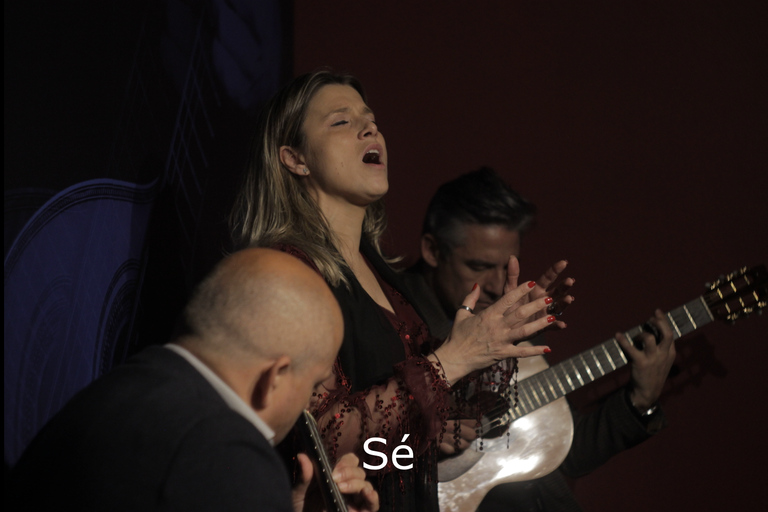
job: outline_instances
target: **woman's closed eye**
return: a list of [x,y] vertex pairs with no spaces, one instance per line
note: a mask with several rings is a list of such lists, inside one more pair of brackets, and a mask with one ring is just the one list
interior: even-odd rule
[[331,126],[339,126],[345,124],[349,123],[348,122],[347,120],[342,120],[334,122]]

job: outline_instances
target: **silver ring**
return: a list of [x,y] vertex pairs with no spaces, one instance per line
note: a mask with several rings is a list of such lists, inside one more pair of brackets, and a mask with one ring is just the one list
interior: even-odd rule
[[464,309],[473,314],[475,314],[474,313],[473,309],[465,305],[460,305],[458,309]]

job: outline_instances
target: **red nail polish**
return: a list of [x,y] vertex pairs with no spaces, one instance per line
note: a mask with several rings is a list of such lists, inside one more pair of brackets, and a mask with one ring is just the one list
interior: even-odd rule
[[478,286],[478,285],[476,282],[473,286],[472,291],[474,291]]
[[531,281],[528,283],[528,287],[531,288],[535,287],[536,285],[535,281]]
[[549,297],[548,296],[545,300],[545,304],[549,304],[548,305],[553,303],[553,298]]
[[548,322],[551,323],[555,321],[555,316],[548,316],[547,319]]
[[544,348],[544,353],[549,354],[547,353],[551,353],[551,349],[547,347],[548,348]]

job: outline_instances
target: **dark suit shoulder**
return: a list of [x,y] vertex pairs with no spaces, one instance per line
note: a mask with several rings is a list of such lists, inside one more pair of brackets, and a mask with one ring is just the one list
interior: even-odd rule
[[163,347],[153,347],[142,352],[81,392],[57,414],[32,442],[10,475],[18,498],[23,500],[26,509],[129,510],[241,510],[230,507],[193,508],[177,506],[174,500],[185,493],[199,496],[207,493],[209,506],[214,500],[227,501],[217,486],[222,485],[232,494],[244,499],[254,499],[247,490],[234,491],[245,481],[231,474],[244,468],[252,472],[258,467],[272,479],[268,492],[279,504],[284,498],[289,505],[288,481],[284,468],[269,444],[252,424],[229,407],[198,371],[179,355]]
[[230,415],[208,417],[198,423],[186,433],[169,467],[168,477],[162,488],[163,500],[179,510],[241,510],[292,511],[290,496],[291,489],[287,470],[278,454],[262,435],[251,424],[247,425]]

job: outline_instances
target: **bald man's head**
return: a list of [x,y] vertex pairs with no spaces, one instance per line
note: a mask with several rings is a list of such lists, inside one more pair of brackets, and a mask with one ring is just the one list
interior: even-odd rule
[[287,435],[301,411],[307,407],[313,389],[332,375],[331,369],[343,337],[343,320],[339,306],[328,286],[317,273],[295,257],[274,250],[253,248],[240,251],[223,260],[197,288],[184,313],[186,331],[175,340],[194,354],[228,384],[275,431],[277,442]]
[[322,326],[340,317],[340,310],[329,288],[319,275],[298,259],[278,251],[253,248],[240,251],[223,260],[197,288],[184,313],[184,319],[191,338],[187,342],[199,350],[238,357],[252,356],[266,358],[289,354],[297,365],[316,358],[317,352],[331,346],[334,340],[329,339],[322,343],[307,343]]

